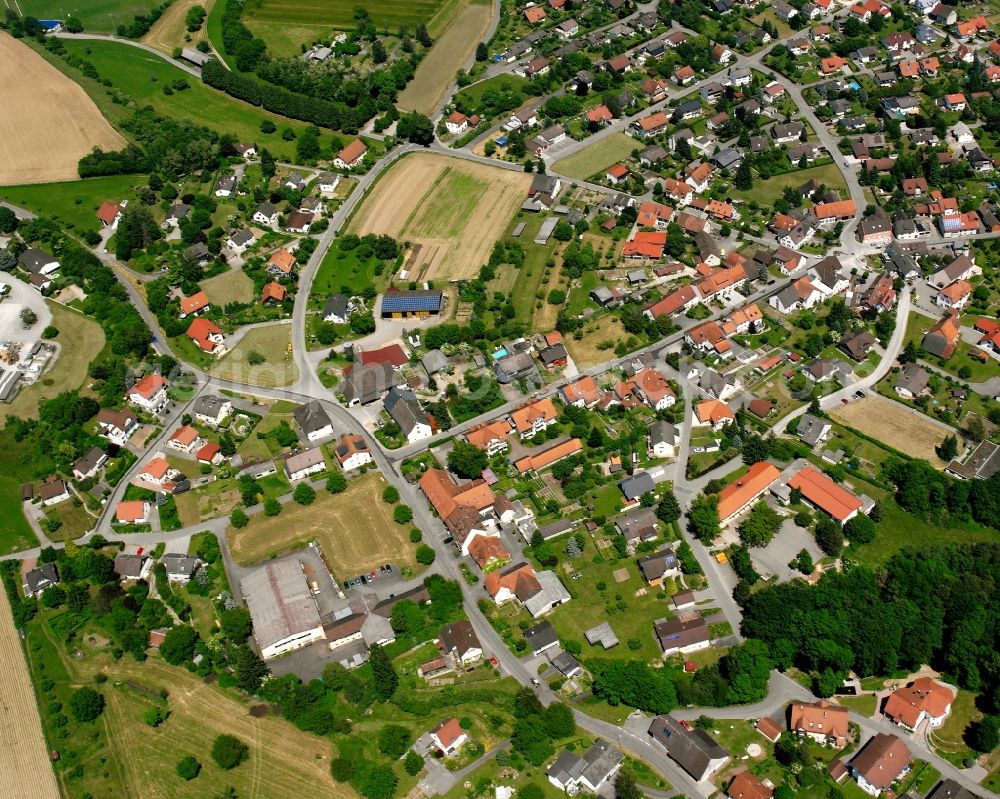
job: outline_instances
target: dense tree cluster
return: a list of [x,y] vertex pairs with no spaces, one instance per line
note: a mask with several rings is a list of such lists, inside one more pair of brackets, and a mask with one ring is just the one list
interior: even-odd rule
[[992,655],[997,649],[999,599],[996,582],[1000,569],[1000,544],[975,545],[905,551],[890,560],[882,572],[856,567],[843,574],[827,572],[814,587],[800,581],[768,587],[751,595],[744,608],[743,634],[765,641],[780,667],[797,666],[816,675],[828,670],[841,677],[852,669],[860,675],[879,675],[916,668],[927,663],[955,676],[961,686],[974,690],[990,689],[995,693],[1000,677],[1000,667]]
[[893,458],[884,463],[883,472],[896,487],[896,501],[907,511],[919,517],[941,524],[972,521],[1000,530],[1000,472],[988,479],[959,480],[935,469],[926,460]]
[[515,723],[511,741],[513,751],[520,754],[530,763],[535,766],[541,766],[555,751],[553,741],[571,736],[575,733],[576,727],[571,710],[565,705],[559,702],[555,702],[545,709],[531,688],[522,688],[515,698],[514,705]]

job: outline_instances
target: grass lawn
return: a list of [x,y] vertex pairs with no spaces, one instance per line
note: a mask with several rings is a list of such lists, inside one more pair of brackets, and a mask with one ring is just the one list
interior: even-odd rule
[[456,96],[456,104],[469,114],[479,112],[483,95],[487,90],[505,88],[519,90],[528,83],[527,79],[513,75],[499,75],[476,83],[461,90]]
[[321,490],[312,506],[287,503],[279,516],[269,518],[261,514],[253,516],[249,525],[241,530],[228,529],[227,533],[233,559],[242,564],[250,564],[279,553],[299,548],[314,539],[318,541],[332,568],[343,579],[388,562],[396,566],[413,568],[415,564],[415,546],[409,542],[409,530],[412,525],[398,525],[392,519],[392,506],[382,501],[381,494],[386,482],[375,472],[350,480],[347,492],[335,496]]
[[[298,370],[291,354],[291,324],[282,324],[252,329],[241,339],[234,349],[222,356],[211,370],[212,375],[224,379],[270,387],[287,385],[297,382]],[[250,353],[256,353],[264,358],[264,362],[254,365],[249,362]]]
[[836,698],[839,704],[849,709],[862,715],[870,717],[874,715],[877,703],[874,695],[868,694],[857,696],[845,696]]
[[254,297],[252,280],[240,269],[233,269],[203,281],[199,284],[205,292],[212,304],[220,307],[232,302],[249,303]]
[[615,345],[629,337],[617,316],[609,314],[589,321],[583,329],[583,335],[578,339],[575,332],[565,338],[564,343],[577,368],[583,370],[607,360],[613,356]]
[[22,389],[11,403],[0,406],[0,422],[10,416],[25,418],[38,418],[38,404],[43,400],[52,398],[62,392],[80,388],[87,379],[89,364],[104,347],[105,337],[100,325],[80,313],[50,300],[45,300],[52,314],[52,324],[60,330],[55,340],[60,346],[60,354],[54,363],[38,382]]
[[118,175],[66,182],[0,187],[0,198],[33,211],[44,217],[56,216],[70,229],[96,230],[100,226],[95,213],[105,200],[134,199],[139,188],[146,185],[146,180],[143,176]]
[[241,501],[241,494],[233,482],[219,480],[176,496],[176,503],[181,522],[184,527],[196,525],[205,520],[229,514]]
[[791,35],[793,29],[786,23],[778,18],[777,14],[773,8],[768,8],[768,10],[751,20],[756,24],[761,25],[766,19],[775,25],[778,31],[778,38],[784,39]]
[[777,199],[781,198],[786,187],[797,187],[811,179],[815,180],[820,184],[824,184],[830,189],[838,190],[847,188],[844,178],[835,162],[805,169],[796,169],[790,172],[774,176],[766,180],[755,179],[752,188],[743,192],[733,187],[728,191],[732,197],[749,201],[754,200],[760,205],[771,205]]
[[[348,296],[360,294],[365,287],[374,285],[379,290],[392,274],[392,264],[387,264],[374,257],[362,262],[356,255],[357,250],[343,251],[335,243],[327,252],[322,261],[313,281],[310,292],[310,307],[321,308],[330,294],[345,291]],[[382,265],[382,275],[376,275],[376,268]]]
[[553,171],[571,178],[585,180],[629,156],[635,149],[641,149],[641,145],[634,139],[622,133],[613,133],[585,147],[577,153],[555,162],[552,167]]
[[982,718],[983,714],[975,706],[977,694],[960,688],[951,708],[951,712],[941,727],[930,732],[929,737],[937,754],[961,768],[965,759],[977,755],[964,743],[964,734],[969,724]]
[[[603,622],[609,622],[619,639],[622,653],[609,653],[609,656],[631,657],[651,661],[660,657],[661,650],[653,635],[653,621],[671,615],[669,599],[657,599],[662,588],[648,588],[633,558],[593,563],[591,558],[595,550],[593,541],[588,541],[584,557],[572,563],[582,576],[575,580],[565,573],[560,573],[561,580],[573,596],[573,600],[555,609],[548,617],[563,640],[572,639],[583,644],[583,658],[604,655],[603,646],[592,647],[583,636],[585,631]],[[620,583],[616,581],[613,573],[621,569],[627,570],[628,578]],[[605,557],[613,556],[614,549],[601,550]],[[644,589],[643,595],[635,595],[640,589]]]
[[533,240],[543,221],[540,216],[522,217],[519,213],[514,221],[514,225],[525,222],[526,226],[519,240],[525,249],[525,259],[517,274],[511,293],[511,299],[516,312],[516,320],[532,325],[536,316],[536,303],[540,301],[537,296],[546,277],[546,265],[550,258],[554,258],[558,242],[551,237],[546,245],[535,244]]
[[72,498],[46,508],[46,516],[50,519],[57,519],[61,522],[62,526],[52,534],[48,534],[49,538],[56,541],[66,541],[78,538],[91,530],[96,522],[96,518],[89,513],[83,504],[77,504]]
[[[874,565],[886,563],[894,554],[905,548],[920,550],[931,545],[946,544],[971,543],[995,540],[997,534],[987,529],[945,527],[931,524],[907,513],[890,498],[882,498],[881,502],[884,512],[883,518],[878,524],[878,531],[874,541],[860,546],[849,546],[845,551],[845,556],[864,564]],[[864,484],[852,477],[851,482],[871,497],[882,493],[878,489]]]
[[39,19],[63,19],[71,15],[76,17],[83,23],[84,31],[98,33],[115,33],[117,25],[130,24],[136,15],[144,15],[159,4],[156,0],[87,0],[87,2],[65,4],[52,0],[18,0],[18,4],[9,6],[24,16],[30,16]]
[[[106,78],[140,104],[150,105],[159,113],[178,118],[186,118],[221,133],[232,133],[241,141],[251,141],[269,149],[278,160],[291,160],[294,156],[294,142],[285,142],[280,131],[287,126],[300,134],[307,126],[303,123],[281,118],[234,99],[201,83],[161,58],[126,45],[107,41],[77,41],[65,40],[68,51],[89,61],[94,65],[102,79]],[[161,87],[179,78],[189,79],[190,88],[166,96]],[[278,123],[278,130],[270,134],[262,134],[259,125],[266,117]],[[94,97],[101,109],[108,98]],[[79,73],[69,70],[74,80]]]

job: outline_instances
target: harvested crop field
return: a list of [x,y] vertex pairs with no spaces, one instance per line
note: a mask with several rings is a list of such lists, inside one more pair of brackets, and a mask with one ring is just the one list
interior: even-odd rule
[[472,3],[460,9],[452,23],[438,39],[427,55],[418,66],[413,79],[399,95],[398,107],[407,111],[414,110],[427,115],[433,114],[437,110],[454,78],[456,71],[462,69],[487,30],[491,17],[490,3]]
[[8,110],[16,109],[17,113],[5,113],[0,120],[0,184],[24,184],[78,179],[78,160],[97,146],[107,149],[118,149],[125,144],[124,139],[113,129],[81,87],[62,74],[26,45],[5,33],[0,33],[0,85],[5,87],[5,105]]
[[232,558],[242,565],[252,564],[275,554],[299,548],[314,538],[318,541],[334,573],[343,580],[389,562],[399,567],[406,566],[413,567],[415,548],[409,540],[410,525],[399,525],[392,520],[392,506],[382,500],[381,494],[387,483],[378,473],[370,473],[350,480],[346,492],[334,495],[321,490],[312,506],[286,504],[278,516],[269,518],[257,513],[244,529],[236,530],[230,527],[227,533]]
[[379,180],[356,213],[350,225],[351,232],[385,234],[420,245],[416,255],[411,251],[406,265],[410,280],[469,279],[476,275],[522,202],[531,180],[526,174],[438,155],[418,153],[403,157]]
[[49,760],[33,688],[22,652],[20,636],[14,626],[9,602],[5,592],[0,592],[0,657],[5,665],[0,683],[0,782],[4,787],[4,795],[57,799],[60,795]]
[[913,457],[925,459],[940,469],[945,465],[936,455],[935,449],[949,433],[949,429],[936,423],[919,413],[880,397],[871,395],[863,399],[853,401],[829,413],[833,419],[853,428]]
[[[186,14],[193,6],[200,5],[207,11],[211,9],[213,0],[174,0],[144,36],[141,41],[154,47],[169,55],[177,47],[194,47],[197,42],[207,37],[206,30],[207,25],[203,23],[199,31],[188,34],[186,23]],[[190,41],[185,40],[185,36],[190,36]]]

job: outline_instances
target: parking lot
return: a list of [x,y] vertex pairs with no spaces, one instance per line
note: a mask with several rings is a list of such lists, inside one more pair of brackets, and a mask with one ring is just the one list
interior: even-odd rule
[[[41,294],[26,283],[8,273],[3,275],[0,282],[10,286],[10,291],[0,303],[0,341],[31,342],[38,340],[46,326],[51,324],[51,314]],[[30,308],[38,317],[37,322],[26,330],[21,322],[20,315],[25,308]]]

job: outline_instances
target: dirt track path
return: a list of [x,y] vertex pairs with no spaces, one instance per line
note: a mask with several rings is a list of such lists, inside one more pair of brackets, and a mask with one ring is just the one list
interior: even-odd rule
[[5,592],[0,589],[0,660],[4,665],[0,678],[0,782],[5,796],[38,799],[59,799],[60,795],[49,759],[32,685],[21,647],[20,637],[14,626],[9,602]]
[[[211,10],[214,0],[175,0],[144,36],[141,41],[158,49],[168,55],[172,54],[174,48],[187,46],[194,47],[198,41],[206,38],[207,13]],[[185,18],[188,10],[194,5],[202,5],[206,11],[206,19],[199,31],[191,35],[191,42],[184,42],[186,30]]]

